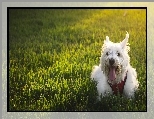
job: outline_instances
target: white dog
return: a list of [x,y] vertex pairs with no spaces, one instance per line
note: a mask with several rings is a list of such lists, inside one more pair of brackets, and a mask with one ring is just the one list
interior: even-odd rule
[[114,43],[110,41],[108,36],[106,36],[106,40],[104,42],[104,46],[103,44],[100,60],[100,65],[98,66],[94,66],[91,76],[91,78],[97,81],[97,88],[99,96],[99,100],[101,95],[104,96],[108,95],[109,94],[123,94],[127,97],[129,98],[133,98],[134,97],[134,93],[137,89],[139,85],[138,81],[137,80],[137,75],[136,71],[130,64],[130,58],[128,54],[129,48],[127,41],[128,42],[129,35],[127,31],[127,33],[125,38],[122,42],[118,43]]

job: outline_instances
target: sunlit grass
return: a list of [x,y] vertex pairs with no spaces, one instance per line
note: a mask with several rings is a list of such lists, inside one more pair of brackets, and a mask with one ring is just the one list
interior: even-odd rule
[[[146,61],[146,33],[145,10],[11,10],[9,22],[10,23],[9,32],[9,105],[9,110],[14,111],[20,110],[23,111],[97,111],[146,111]],[[138,75],[138,79],[140,82],[140,88],[136,95],[135,100],[130,100],[116,96],[105,98],[100,102],[96,101],[97,95],[96,84],[90,78],[90,74],[94,65],[99,63],[100,51],[106,35],[108,35],[112,41],[119,42],[124,39],[126,31],[130,32],[130,37],[129,41],[131,49],[130,54],[132,66],[136,68]]]

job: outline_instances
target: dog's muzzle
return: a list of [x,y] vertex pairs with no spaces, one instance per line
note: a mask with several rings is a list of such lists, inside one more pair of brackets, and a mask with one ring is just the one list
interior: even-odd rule
[[116,61],[112,58],[110,59],[109,60],[109,80],[113,81],[114,80],[116,79],[116,72],[117,66],[114,66],[115,62]]

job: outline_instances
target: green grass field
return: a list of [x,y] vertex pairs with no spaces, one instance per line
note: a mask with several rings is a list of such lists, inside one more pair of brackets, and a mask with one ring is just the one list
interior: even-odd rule
[[[9,110],[12,111],[146,111],[146,10],[80,10],[74,10],[62,9],[56,10],[52,9],[40,10],[42,9],[17,10],[13,9],[9,11],[9,78],[9,88]],[[99,59],[101,52],[101,47],[107,34],[113,42],[119,42],[125,38],[126,31],[128,31],[130,35],[129,41],[130,45],[130,50],[129,54],[131,59],[130,64],[136,68],[140,85],[139,89],[136,93],[134,100],[130,100],[123,97],[113,95],[109,97],[105,97],[98,103],[96,99],[97,95],[96,83],[90,79],[90,76],[93,66],[99,64]]]

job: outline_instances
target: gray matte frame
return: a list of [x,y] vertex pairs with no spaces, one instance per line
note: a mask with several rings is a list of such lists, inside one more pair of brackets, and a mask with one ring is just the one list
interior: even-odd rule
[[[12,2],[5,3],[7,2],[3,3],[2,4],[2,92],[3,90],[2,97],[2,118],[39,118],[55,118],[72,118],[70,117],[77,118],[91,118],[89,119],[98,118],[124,118],[128,119],[133,118],[133,119],[138,118],[149,118],[149,119],[153,117],[154,101],[153,94],[154,84],[153,86],[154,80],[154,76],[153,72],[154,66],[152,65],[154,61],[152,56],[154,56],[154,51],[153,53],[154,47],[154,40],[152,43],[153,38],[152,34],[154,31],[154,18],[152,13],[154,9],[154,3],[136,3],[132,2],[122,3],[115,3],[117,2],[112,3],[108,2],[104,2],[98,3],[99,2],[92,3],[88,3],[84,2],[80,3],[81,2],[76,3],[72,2],[73,3],[69,3],[63,2],[59,3],[55,2],[50,4],[49,3],[39,2],[38,3],[34,2],[29,3],[19,2]],[[63,112],[59,113],[53,112],[49,113],[45,112],[31,112],[24,113],[26,112],[21,113],[17,112],[16,113],[6,112],[7,104],[7,81],[6,83],[7,77],[7,69],[6,65],[7,61],[7,55],[6,57],[7,51],[7,44],[6,40],[7,36],[6,30],[7,32],[7,27],[6,8],[6,7],[10,6],[26,6],[31,7],[29,6],[35,7],[33,6],[44,7],[48,7],[55,6],[53,7],[60,6],[67,6],[73,7],[71,6],[82,7],[88,6],[103,7],[103,6],[110,7],[116,7],[123,6],[121,7],[128,6],[126,7],[133,6],[141,6],[148,7],[148,11],[147,16],[148,16],[147,21],[147,27],[148,29],[147,36],[147,83],[148,98],[147,99],[148,103],[147,103],[148,108],[147,113],[138,113],[134,112],[130,113],[124,112],[126,113],[116,112],[118,113],[113,112],[107,113],[106,112],[100,113],[96,112],[96,113],[91,112],[85,113],[87,112],[70,112],[72,113],[67,112]]]

